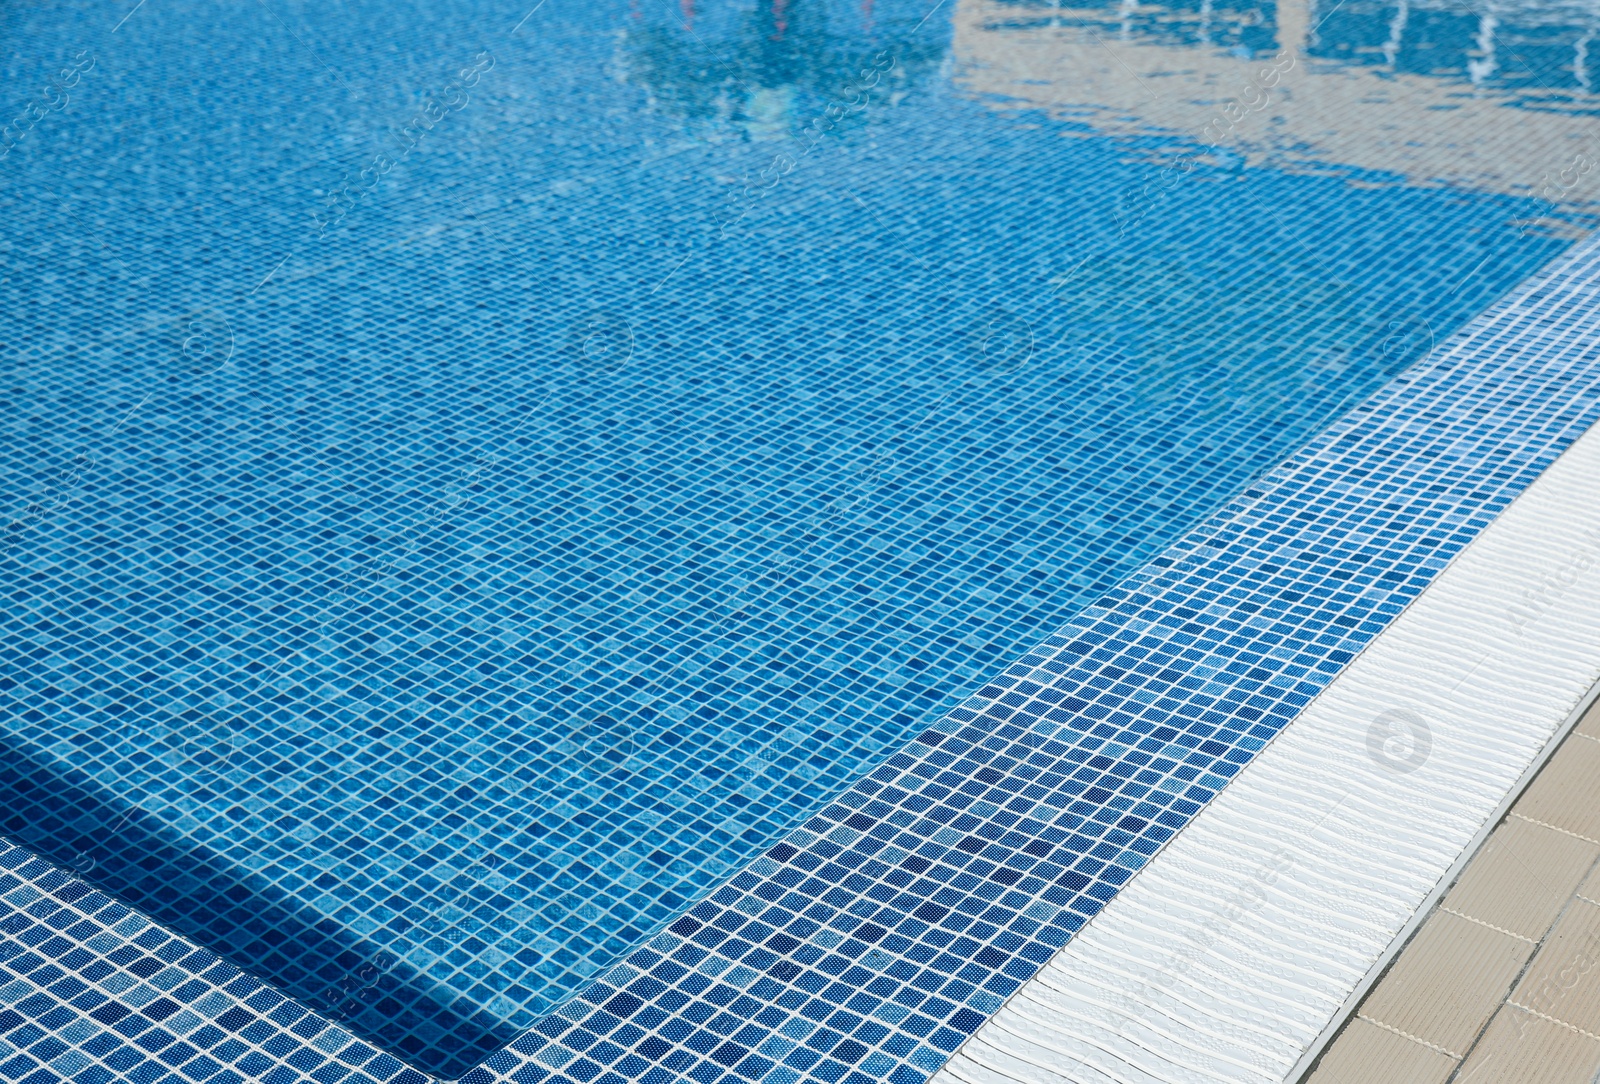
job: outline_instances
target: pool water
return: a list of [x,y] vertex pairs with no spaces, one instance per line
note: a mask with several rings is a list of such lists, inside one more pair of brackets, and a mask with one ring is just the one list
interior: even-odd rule
[[[1195,150],[1182,182],[1145,195],[1163,156],[1196,143],[1130,120],[1100,123],[1093,99],[1049,106],[984,59],[981,36],[1095,28],[1111,10],[797,0],[755,4],[226,5],[149,0],[110,32],[98,7],[7,13],[8,74],[33,87],[82,54],[67,104],[40,118],[6,155],[4,456],[11,516],[4,538],[3,831],[429,1072],[455,1076],[530,1026],[1327,424],[1569,243],[1558,223],[1528,230],[1529,200],[1510,184],[1427,184],[1366,162],[1324,165],[1290,132],[1278,158]],[[1272,60],[1284,46],[1271,10],[1219,8],[1204,35],[1179,8],[1121,34],[1154,48]],[[1358,42],[1393,14],[1353,7],[1329,27]],[[1302,63],[1352,70],[1371,60],[1322,43]],[[1428,60],[1425,75],[1455,87],[1470,76]],[[1518,89],[1514,61],[1483,78]]]

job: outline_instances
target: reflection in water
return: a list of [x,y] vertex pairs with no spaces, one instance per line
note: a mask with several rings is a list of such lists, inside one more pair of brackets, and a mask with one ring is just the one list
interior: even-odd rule
[[[1466,84],[1543,91],[1565,101],[1594,92],[1588,52],[1600,20],[1600,13],[1582,4],[1518,4],[1492,10],[1455,0],[1319,0],[1310,5],[1305,51],[1308,56],[1384,68],[1400,73],[1432,76]],[[1201,47],[1243,59],[1264,57],[1293,42],[1280,35],[1280,6],[1272,0],[1169,0],[1160,3],[1105,0],[1063,6],[1058,0],[1004,0],[988,24],[995,29],[1078,27],[1112,40],[1186,48]],[[1283,21],[1293,26],[1301,20],[1292,14]]]
[[[1202,134],[1241,97],[1251,104],[1210,156],[1212,161],[1347,175],[1351,183],[1444,186],[1528,197],[1523,214],[1570,237],[1587,226],[1597,193],[1586,187],[1553,195],[1559,214],[1531,199],[1574,162],[1599,157],[1587,53],[1594,17],[1566,8],[1524,7],[1487,16],[1414,0],[1319,5],[1315,0],[1281,0],[1259,25],[1275,27],[1276,37],[1247,39],[1248,9],[1234,12],[1232,36],[1241,47],[1219,48],[1220,38],[1201,40],[1197,15],[1177,5],[1138,4],[1120,25],[1111,6],[1055,8],[1012,0],[961,0],[955,20],[956,79],[996,109],[1038,108],[1109,134],[1146,138],[1159,135],[1195,144],[1213,143]],[[1272,46],[1300,60],[1259,103],[1262,63]],[[1019,22],[1018,14],[1050,12]]]
[[[1083,365],[1127,376],[1126,393],[1137,408],[1182,430],[1252,432],[1336,415],[1349,392],[1348,372],[1393,375],[1428,355],[1452,322],[1434,307],[1438,297],[1487,287],[1468,276],[1408,304],[1373,307],[1366,284],[1384,274],[1382,266],[1339,266],[1337,236],[1312,230],[1308,243],[1289,245],[1249,237],[1243,218],[1235,218],[1238,243],[1208,247],[1197,234],[1196,208],[1237,204],[1233,190],[1265,210],[1285,174],[1316,175],[1359,189],[1456,189],[1502,205],[1503,223],[1460,241],[1479,250],[1462,270],[1491,265],[1519,239],[1532,234],[1571,239],[1594,219],[1597,147],[1585,89],[1587,33],[1570,12],[1524,10],[1480,17],[1435,4],[1315,1],[1138,3],[1109,0],[1065,6],[1025,0],[962,0],[955,15],[955,80],[996,112],[1043,109],[1075,135],[1088,131],[1120,137],[1143,176],[1104,198],[1098,209],[1115,240],[1078,263],[1055,298],[1070,347]],[[1560,44],[1530,58],[1506,43],[1535,40]],[[1570,93],[1549,92],[1563,74]]]
[[1181,0],[1160,4],[1131,2],[1127,0],[1106,0],[1067,7],[1049,0],[1005,0],[1012,16],[995,25],[1013,29],[1074,26],[1093,29],[1098,33],[1121,41],[1138,40],[1179,47],[1207,47],[1244,59],[1268,55],[1278,51],[1276,7],[1272,0]]
[[1327,1],[1313,8],[1314,32],[1307,43],[1310,56],[1385,68],[1397,73],[1424,75],[1479,87],[1498,87],[1549,95],[1549,101],[1594,108],[1588,53],[1600,15],[1579,6],[1518,5],[1504,10],[1484,10],[1453,0],[1447,2],[1354,0],[1338,5]]
[[912,33],[923,13],[912,6],[901,12],[862,0],[859,7],[826,4],[820,0],[760,0],[753,9],[699,14],[688,0],[678,13],[655,7],[647,13],[636,7],[622,33],[620,67],[628,80],[649,92],[653,107],[691,122],[712,122],[713,126],[733,125],[755,140],[790,136],[824,105],[843,96],[858,72],[879,50],[890,50],[896,63],[883,88],[887,100],[896,101],[941,63],[947,46],[945,35],[931,32]]

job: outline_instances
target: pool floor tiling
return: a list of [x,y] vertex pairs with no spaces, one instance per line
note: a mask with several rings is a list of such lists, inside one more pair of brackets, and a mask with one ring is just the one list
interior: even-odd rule
[[1558,352],[1503,307],[1543,267],[1582,277],[1597,163],[1583,13],[1536,5],[1480,19],[1474,9],[1249,3],[1071,8],[1022,3],[802,0],[714,3],[236,5],[152,0],[114,11],[87,2],[3,12],[6,85],[22,89],[0,153],[6,523],[0,539],[0,834],[4,835],[0,1075],[32,1081],[457,1078],[921,1082],[1110,897],[1600,412],[1594,352]]

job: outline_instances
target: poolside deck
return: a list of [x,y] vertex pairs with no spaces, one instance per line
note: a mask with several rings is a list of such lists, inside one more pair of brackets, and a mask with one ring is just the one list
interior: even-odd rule
[[1479,850],[1307,1077],[1309,1084],[1445,1084],[1449,1081],[1589,1084],[1600,1070],[1600,950],[1600,709],[1591,707]]

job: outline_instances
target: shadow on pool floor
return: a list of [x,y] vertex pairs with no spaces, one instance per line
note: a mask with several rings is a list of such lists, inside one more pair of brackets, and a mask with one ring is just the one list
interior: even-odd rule
[[104,787],[76,769],[45,758],[12,737],[0,734],[0,832],[83,877],[118,899],[339,1022],[348,1029],[428,1073],[453,1080],[516,1037],[517,1031],[483,1013],[464,1014],[430,996],[423,975],[382,948],[297,903],[287,892],[160,825],[156,819],[105,792]]

